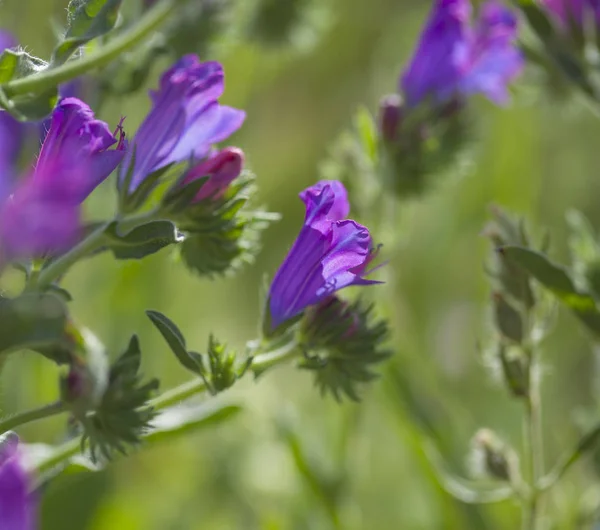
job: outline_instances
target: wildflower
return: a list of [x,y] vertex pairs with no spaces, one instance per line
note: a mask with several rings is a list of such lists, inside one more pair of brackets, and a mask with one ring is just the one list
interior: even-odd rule
[[29,490],[31,486],[30,478],[24,468],[22,460],[18,447],[18,438],[12,433],[8,433],[0,437],[0,528],[11,530],[32,530],[35,526],[35,500]]
[[194,203],[208,198],[215,200],[221,198],[229,185],[234,179],[240,175],[244,162],[244,154],[240,149],[233,147],[228,147],[208,158],[188,171],[183,180],[183,184],[188,184],[199,178],[208,177],[208,180],[204,183],[194,199]]
[[89,188],[90,165],[81,161],[65,163],[58,159],[39,164],[35,171],[15,185],[4,183],[0,186],[2,193],[0,200],[0,242],[2,259],[29,258],[58,253],[67,249],[76,241],[80,230],[80,206],[82,199]]
[[494,0],[489,0],[482,6],[475,24],[471,25],[471,6],[468,0],[437,0],[420,40],[415,54],[400,80],[400,87],[410,108],[429,98],[440,105],[455,98],[462,99],[475,93],[482,93],[496,104],[504,103],[508,100],[507,86],[520,72],[523,66],[523,58],[514,44],[517,31],[517,21],[513,13]]
[[84,200],[99,184],[107,178],[123,159],[127,147],[124,133],[120,124],[113,134],[105,122],[95,119],[93,111],[82,101],[76,98],[69,97],[61,100],[52,113],[50,128],[42,146],[36,167],[35,173],[48,175],[49,171],[46,165],[55,166],[58,162],[62,167],[70,164],[69,160],[75,157],[88,160],[87,182],[78,181],[77,185],[81,191],[80,201]]
[[185,161],[190,159],[201,160],[209,155],[214,144],[227,138],[240,127],[245,118],[245,112],[219,104],[218,100],[224,89],[224,76],[222,66],[216,62],[200,62],[196,55],[186,55],[161,76],[159,89],[151,94],[154,106],[141,125],[133,141],[133,145],[121,167],[120,182],[124,183],[127,173],[132,172],[128,191],[135,191],[149,175],[171,164]]
[[273,330],[283,323],[302,313],[307,307],[315,305],[324,300],[338,290],[351,285],[367,285],[380,282],[364,279],[368,273],[366,269],[374,256],[372,241],[368,229],[352,220],[345,219],[350,212],[345,187],[339,181],[322,181],[299,194],[306,207],[304,224],[295,242],[275,276],[269,291],[270,321]]

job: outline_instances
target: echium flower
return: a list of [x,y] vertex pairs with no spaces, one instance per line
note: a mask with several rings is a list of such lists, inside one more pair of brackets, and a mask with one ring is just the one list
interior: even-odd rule
[[117,127],[119,139],[110,132],[106,123],[94,118],[93,113],[85,103],[75,98],[64,98],[55,109],[51,117],[51,125],[34,169],[22,179],[13,182],[8,173],[0,175],[0,255],[2,260],[30,258],[63,252],[76,242],[80,228],[80,206],[85,199],[116,167],[125,154],[125,142],[121,128]]
[[409,65],[401,77],[400,87],[409,108],[429,99],[439,104],[455,98],[462,99],[476,93],[481,93],[497,104],[505,103],[508,98],[507,86],[523,69],[523,59],[514,42],[517,34],[517,20],[513,13],[495,0],[489,0],[482,5],[475,23],[471,25],[471,6],[469,0],[437,0],[422,34],[415,53]]
[[8,530],[33,530],[36,526],[36,515],[35,496],[29,491],[32,486],[30,477],[24,467],[21,454],[18,445],[18,437],[13,433],[8,433],[0,437],[0,528]]
[[133,192],[153,173],[171,164],[192,160],[200,161],[210,155],[213,145],[227,138],[240,127],[245,118],[245,112],[217,103],[224,89],[224,75],[222,66],[216,62],[201,62],[196,55],[186,55],[162,75],[158,91],[150,93],[154,106],[137,131],[125,161],[121,167],[120,177],[121,187],[130,175],[128,193]]
[[378,282],[365,278],[370,273],[367,269],[375,254],[371,236],[367,228],[352,220],[346,219],[350,209],[346,190],[339,181],[321,181],[300,193],[300,197],[307,207],[303,226],[294,244],[276,274],[270,288],[268,301],[271,331],[302,313],[307,308],[318,304],[340,289],[352,285],[370,285]]
[[51,124],[42,146],[34,174],[48,172],[45,166],[60,163],[68,166],[68,160],[74,157],[78,158],[83,162],[86,158],[89,163],[89,173],[87,177],[87,182],[80,182],[81,188],[81,200],[85,199],[91,192],[113,172],[125,156],[127,145],[121,123],[113,134],[106,123],[95,118],[93,111],[82,101],[76,98],[70,97],[62,99],[54,110],[51,117]]

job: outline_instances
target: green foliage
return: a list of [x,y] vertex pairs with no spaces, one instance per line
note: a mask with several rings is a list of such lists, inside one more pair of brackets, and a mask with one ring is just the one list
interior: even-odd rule
[[576,288],[575,283],[566,269],[550,261],[545,255],[526,248],[510,246],[500,248],[501,255],[509,261],[522,267],[553,294],[581,320],[586,327],[596,335],[600,334],[600,312],[593,297],[589,293],[583,292]]
[[106,238],[106,248],[112,252],[116,259],[141,259],[158,251],[170,245],[181,243],[184,239],[172,222],[167,220],[156,220],[136,227],[129,231],[124,233],[119,233],[119,223],[115,222],[111,223],[105,232]]
[[207,351],[204,355],[187,349],[184,336],[177,326],[166,316],[157,311],[148,310],[146,314],[161,334],[183,367],[201,377],[210,393],[214,395],[230,387],[245,374],[252,361],[251,357],[245,362],[238,365],[236,353],[228,349],[211,335],[209,339]]
[[90,41],[107,33],[115,26],[122,0],[71,0],[67,9],[68,25],[64,40],[58,44],[53,53],[51,66],[57,66],[68,60],[78,48]]
[[[15,96],[8,94],[0,87],[0,107],[11,113],[17,119],[21,121],[31,121],[38,120],[47,116],[56,104],[58,93],[56,87],[40,93]],[[48,66],[44,61],[22,50],[16,50],[6,49],[0,56],[0,85],[44,71]]]

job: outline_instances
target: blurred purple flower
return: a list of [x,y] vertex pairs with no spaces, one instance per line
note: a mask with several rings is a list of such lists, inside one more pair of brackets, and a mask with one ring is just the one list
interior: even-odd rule
[[209,177],[199,191],[194,200],[196,202],[209,198],[215,200],[220,198],[234,179],[239,176],[242,170],[244,162],[244,154],[240,149],[233,147],[228,147],[213,155],[189,170],[187,174],[183,180],[183,184],[187,184],[199,178],[205,177]]
[[18,448],[18,440],[16,436],[9,438],[5,435],[0,451],[0,527],[4,530],[33,530],[36,526],[36,504],[34,496],[30,493],[31,481],[23,465],[21,455]]
[[562,26],[566,29],[570,26],[582,26],[585,14],[590,14],[595,16],[596,20],[600,20],[600,0],[541,0],[540,3],[553,17]]
[[35,173],[48,173],[47,165],[54,166],[58,163],[61,167],[69,164],[68,160],[74,157],[89,159],[87,182],[78,182],[81,194],[80,202],[84,200],[98,185],[108,177],[121,161],[125,155],[126,147],[125,136],[120,123],[113,134],[105,122],[95,119],[93,111],[83,102],[76,98],[63,98],[52,113],[50,128],[42,146],[36,167]]
[[123,181],[131,163],[134,162],[130,191],[135,190],[148,175],[170,164],[185,161],[194,158],[199,161],[209,155],[212,145],[225,139],[240,127],[245,118],[245,112],[230,107],[219,105],[218,100],[224,89],[224,76],[222,66],[216,62],[201,63],[196,55],[186,55],[162,75],[159,88],[156,92],[152,92],[153,107],[141,125],[133,140],[132,145],[121,168],[120,179]]
[[339,181],[321,181],[299,194],[306,207],[304,224],[295,242],[275,276],[269,291],[269,301],[272,330],[304,311],[307,307],[315,305],[326,299],[338,290],[351,285],[367,285],[381,282],[364,279],[368,273],[366,269],[375,254],[368,229],[354,221],[345,219],[349,213],[349,204],[344,186]]
[[513,13],[495,0],[488,0],[481,8],[475,25],[471,26],[471,6],[469,0],[437,0],[423,32],[412,60],[400,79],[400,87],[409,106],[415,106],[430,97],[437,103],[444,103],[456,97],[461,98],[480,92],[497,104],[505,103],[508,99],[507,85],[522,71],[524,61],[514,42],[517,32],[517,20]]
[[[25,136],[26,125],[18,121],[5,111],[0,111],[0,173],[4,174],[8,173],[11,178],[14,176],[15,167]],[[16,38],[8,31],[0,29],[0,54],[6,49],[15,47],[18,44]]]
[[57,159],[48,161],[18,183],[14,189],[5,184],[1,187],[4,194],[3,201],[0,207],[0,242],[2,259],[13,259],[37,257],[48,253],[53,254],[66,250],[76,241],[80,231],[80,207],[82,199],[89,187],[90,160],[67,161]]

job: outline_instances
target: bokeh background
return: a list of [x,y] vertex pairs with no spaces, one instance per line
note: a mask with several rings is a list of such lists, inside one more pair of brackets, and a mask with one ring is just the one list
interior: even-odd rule
[[[482,100],[476,101],[478,150],[465,177],[444,181],[382,222],[379,211],[358,220],[367,224],[375,219],[384,244],[392,249],[390,261],[380,275],[387,286],[371,288],[379,313],[391,319],[393,358],[380,367],[381,379],[364,390],[362,404],[322,399],[313,387],[310,374],[290,367],[277,368],[255,383],[248,377],[218,399],[243,406],[241,414],[172,442],[154,445],[113,463],[105,471],[60,478],[45,489],[42,506],[43,530],[190,529],[513,529],[519,524],[519,506],[511,501],[491,506],[469,506],[454,500],[440,487],[428,451],[428,422],[434,422],[438,448],[452,470],[466,476],[470,439],[479,427],[490,427],[514,447],[520,447],[521,408],[494,379],[480,352],[489,337],[489,283],[483,268],[490,246],[480,233],[488,218],[488,205],[494,202],[525,216],[536,235],[550,230],[554,258],[567,259],[565,211],[578,207],[599,226],[598,117],[582,102],[557,100],[531,71],[516,85],[510,107],[499,109]],[[375,111],[381,95],[394,91],[398,74],[408,58],[430,4],[421,0],[317,0],[289,38],[282,38],[276,18],[261,28],[244,21],[256,0],[238,0],[240,14],[224,36],[209,44],[202,58],[222,60],[227,75],[224,102],[247,110],[247,122],[230,142],[243,148],[260,186],[260,201],[284,217],[264,234],[264,247],[256,262],[232,278],[209,280],[195,278],[165,250],[141,262],[114,262],[107,254],[77,265],[66,278],[66,287],[76,296],[70,307],[78,322],[92,329],[116,357],[133,331],[141,336],[144,374],[160,377],[163,390],[187,378],[143,313],[148,307],[164,312],[180,326],[193,348],[202,351],[211,332],[237,349],[257,334],[261,278],[273,274],[296,235],[304,214],[297,193],[321,177],[320,168],[338,134],[350,125],[353,114],[360,103]],[[570,315],[560,313],[555,331],[544,346],[544,427],[547,467],[572,444],[598,409],[597,362],[590,340]],[[64,23],[67,0],[0,0],[0,26],[12,30],[27,51],[47,59],[54,43],[54,30]],[[58,370],[35,354],[23,353],[11,358],[2,372],[1,403],[3,414],[56,399]],[[581,509],[593,510],[600,498],[592,483],[595,461],[587,461],[571,472],[549,502],[560,516],[557,528],[592,528],[580,521]],[[123,114],[131,135],[149,108],[147,93],[169,60],[157,60],[143,89],[132,95],[110,97],[99,110],[100,117],[114,125]],[[27,442],[59,443],[64,440],[64,417],[21,428],[19,432]],[[111,216],[115,205],[113,183],[109,182],[91,199],[89,216]]]

